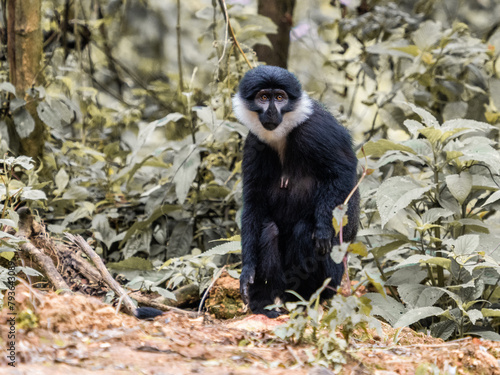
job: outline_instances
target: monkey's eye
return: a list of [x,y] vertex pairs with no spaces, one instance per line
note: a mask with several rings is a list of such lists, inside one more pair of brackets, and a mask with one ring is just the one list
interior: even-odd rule
[[283,95],[279,94],[281,95],[277,95],[276,98],[278,101],[282,101],[284,99]]
[[267,95],[265,94],[264,93],[261,97],[261,100],[266,101],[269,99]]

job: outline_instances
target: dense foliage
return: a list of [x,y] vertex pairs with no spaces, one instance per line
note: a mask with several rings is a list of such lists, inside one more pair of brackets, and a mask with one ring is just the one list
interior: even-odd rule
[[[241,206],[241,148],[247,130],[233,119],[230,97],[248,67],[230,40],[218,1],[183,1],[180,10],[175,1],[79,2],[71,9],[71,28],[45,42],[44,84],[23,95],[4,79],[0,89],[5,100],[0,121],[0,148],[3,154],[0,193],[2,207],[1,226],[17,226],[16,208],[21,204],[31,206],[54,236],[68,230],[92,237],[102,256],[113,262],[137,257],[148,258],[160,271],[122,271],[136,284],[148,279],[168,296],[165,287],[174,288],[188,282],[198,284],[202,292],[218,269],[227,262],[237,269],[238,225]],[[420,0],[414,10],[403,0],[398,6],[386,1],[371,1],[367,10],[359,11],[358,2],[317,2],[297,4],[289,65],[313,97],[320,100],[351,129],[359,150],[365,144],[358,156],[371,174],[362,182],[362,231],[359,238],[370,252],[350,255],[351,277],[379,292],[369,294],[375,314],[396,327],[408,325],[446,339],[472,334],[497,339],[500,328],[500,277],[499,178],[500,34],[496,29],[484,30],[468,18],[467,10],[445,19],[440,5]],[[270,44],[265,34],[276,32],[276,25],[256,13],[254,2],[228,1],[228,11],[236,36],[251,62],[258,63],[251,49],[257,43]],[[26,102],[36,102],[38,116],[48,130],[44,153],[38,161],[15,156],[16,139],[30,132],[35,121],[26,109]],[[43,24],[46,36],[57,34],[65,4],[61,1],[45,0]],[[17,247],[17,239],[2,231],[1,254],[8,258]],[[222,238],[234,240],[206,254]],[[310,312],[307,324],[322,324]],[[498,14],[500,9],[492,5],[485,13]],[[294,327],[283,338],[295,337]],[[347,305],[356,303],[348,300],[334,302]],[[305,330],[296,320],[297,333]],[[327,317],[341,310],[332,307]],[[8,68],[2,60],[3,78]],[[72,37],[75,43],[61,44]]]

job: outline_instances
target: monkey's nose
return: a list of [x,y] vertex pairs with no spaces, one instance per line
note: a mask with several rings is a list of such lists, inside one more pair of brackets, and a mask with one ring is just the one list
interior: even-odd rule
[[264,128],[270,131],[272,131],[278,127],[279,123],[271,122],[264,122],[262,124]]

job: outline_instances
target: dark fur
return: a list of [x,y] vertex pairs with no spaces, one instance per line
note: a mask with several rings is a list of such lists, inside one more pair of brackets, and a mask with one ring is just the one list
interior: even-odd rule
[[[293,299],[291,294],[284,292],[288,289],[294,290],[307,299],[320,287],[326,278],[331,278],[330,286],[334,289],[325,289],[322,298],[330,298],[341,281],[344,270],[343,264],[335,264],[329,254],[332,244],[339,244],[338,238],[334,238],[334,230],[332,226],[332,212],[336,206],[342,204],[355,185],[357,178],[356,173],[357,159],[352,149],[351,138],[347,130],[336,121],[334,117],[318,103],[314,101],[313,112],[306,121],[296,127],[287,135],[283,166],[278,155],[273,148],[259,140],[253,133],[249,133],[244,146],[243,169],[243,188],[244,202],[242,218],[242,244],[243,266],[240,282],[243,298],[248,301],[252,312],[264,314],[270,317],[278,316],[280,312],[263,309],[266,305],[274,304],[276,296],[284,301]],[[343,230],[344,241],[352,241],[357,233],[359,214],[359,195],[356,191],[349,203],[348,224]],[[254,79],[251,86],[257,89],[279,87],[287,91],[284,82],[274,86],[259,86],[259,82]],[[289,72],[279,79],[297,80]],[[289,179],[287,188],[282,187],[282,178]],[[240,87],[240,93],[247,97],[245,89]]]

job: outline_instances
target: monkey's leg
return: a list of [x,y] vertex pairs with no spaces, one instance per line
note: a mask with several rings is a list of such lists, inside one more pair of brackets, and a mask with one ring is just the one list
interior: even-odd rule
[[249,307],[253,314],[263,314],[270,318],[275,318],[284,313],[276,309],[270,310],[264,307],[275,304],[278,298],[282,295],[283,291],[280,287],[276,288],[272,281],[267,281],[260,279],[256,279],[253,285],[252,283],[249,288],[250,300]]
[[[321,287],[323,283],[327,278],[331,278],[330,284],[323,292],[321,296],[324,299],[330,298],[335,294],[335,290],[341,281],[343,270],[343,264],[336,265],[331,258],[330,253],[322,254],[318,254],[314,241],[312,238],[315,228],[311,220],[301,220],[294,226],[292,234],[287,243],[287,256],[292,261],[285,266],[286,271],[286,289],[290,289],[295,291],[305,299],[309,299],[316,290]],[[287,292],[286,297],[287,300],[293,300],[295,297]]]
[[260,241],[261,257],[255,281],[249,288],[250,300],[250,308],[254,314],[263,314],[271,318],[281,315],[279,311],[265,309],[266,306],[275,304],[277,299],[281,299],[284,290],[283,273],[279,248],[279,231],[277,225],[273,222],[264,223]]

